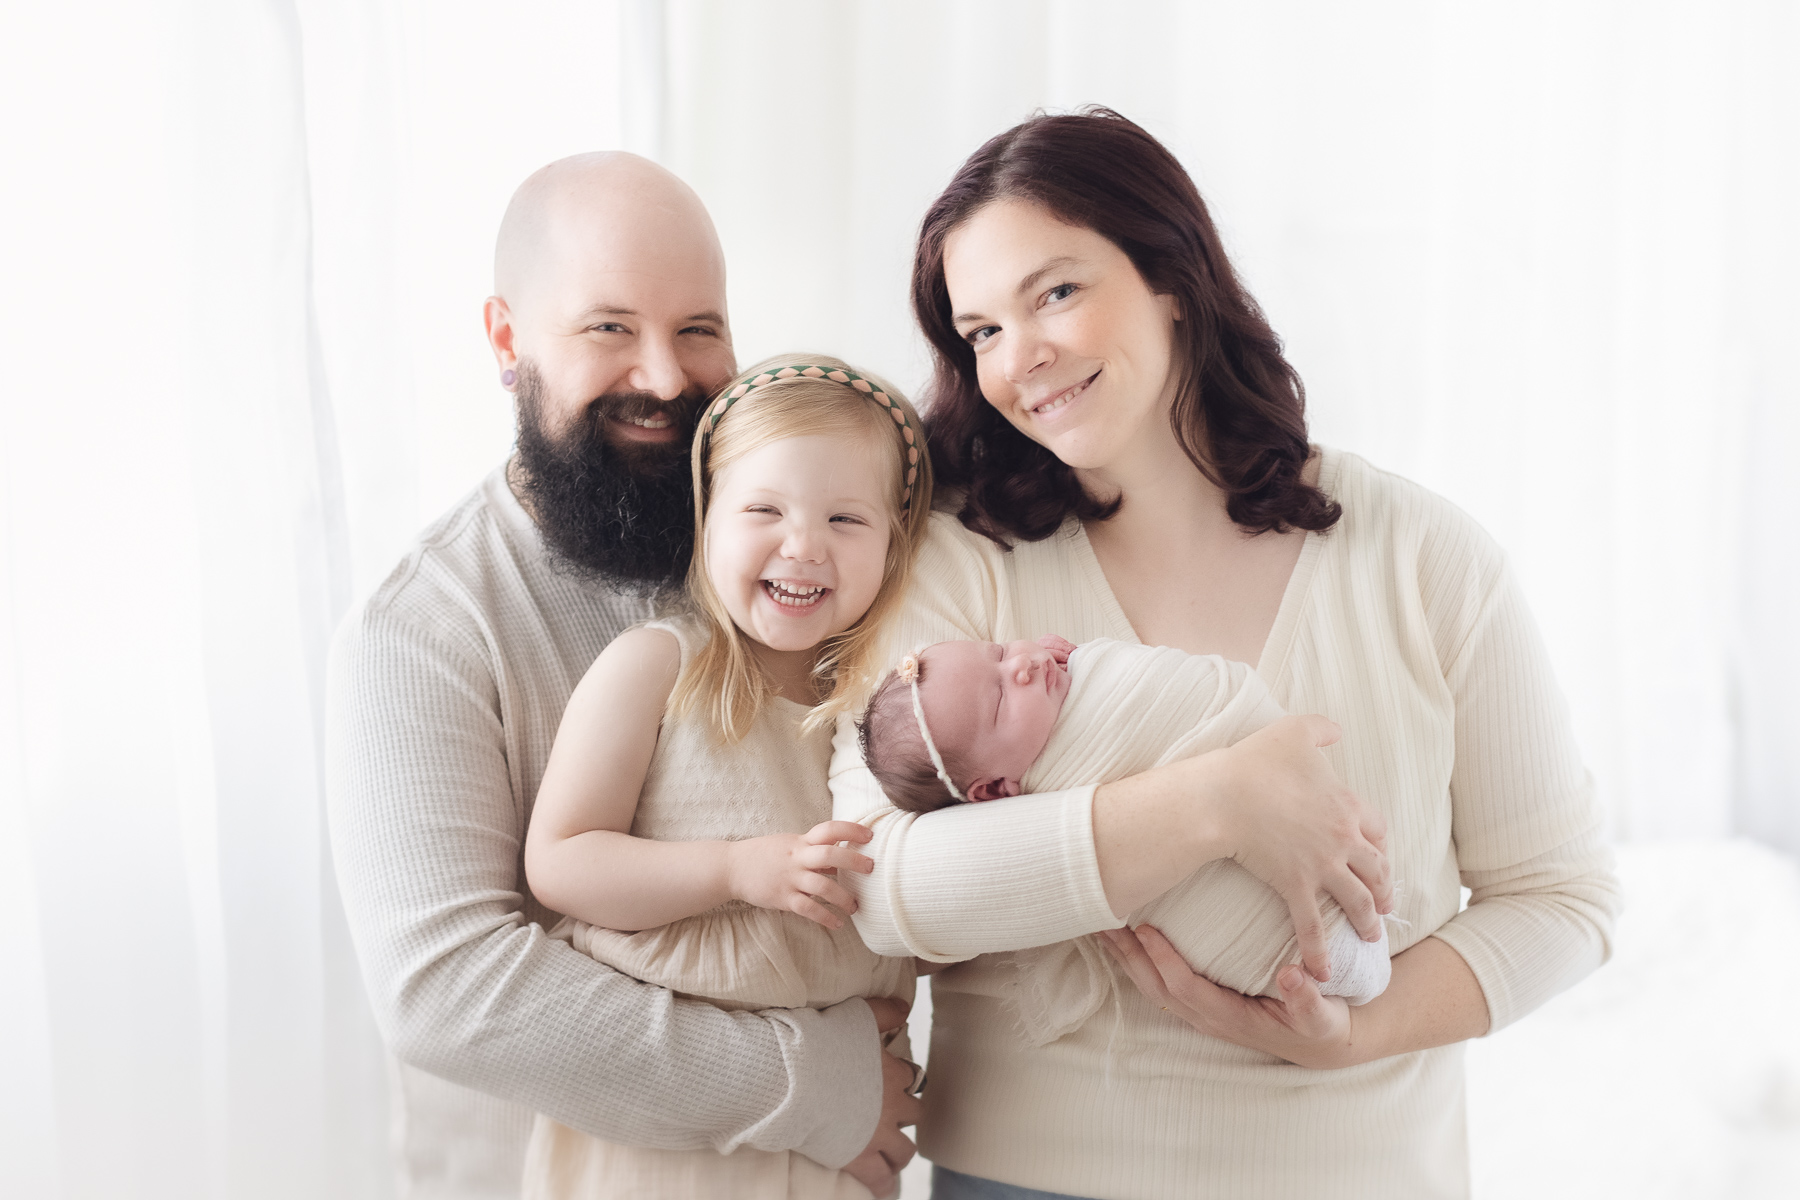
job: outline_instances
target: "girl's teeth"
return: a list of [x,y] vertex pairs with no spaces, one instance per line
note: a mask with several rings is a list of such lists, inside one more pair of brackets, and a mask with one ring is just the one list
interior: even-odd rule
[[819,585],[789,585],[765,579],[764,584],[771,597],[777,602],[789,606],[806,606],[827,589]]

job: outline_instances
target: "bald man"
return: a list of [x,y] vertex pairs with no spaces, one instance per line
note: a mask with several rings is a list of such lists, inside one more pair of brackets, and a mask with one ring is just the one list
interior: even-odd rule
[[666,170],[629,154],[591,154],[551,163],[520,186],[502,221],[485,324],[502,385],[515,393],[517,452],[432,527],[339,633],[332,652],[328,706],[328,785],[333,849],[344,900],[378,1020],[395,1055],[402,1179],[412,1197],[514,1197],[533,1111],[613,1142],[667,1148],[796,1150],[886,1195],[913,1148],[899,1128],[917,1116],[909,1069],[880,1050],[880,1033],[904,1019],[897,1001],[852,1001],[832,1008],[732,1015],[621,975],[543,933],[556,919],[528,893],[521,864],[526,826],[559,719],[575,684],[612,637],[653,613],[659,591],[681,580],[691,548],[693,511],[686,454],[698,407],[736,368],[726,316],[724,258],[699,197]]

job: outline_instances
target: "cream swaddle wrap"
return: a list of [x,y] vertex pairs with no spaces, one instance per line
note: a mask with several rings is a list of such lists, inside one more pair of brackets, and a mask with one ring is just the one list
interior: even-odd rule
[[[835,931],[799,916],[733,902],[649,931],[619,932],[565,917],[550,932],[574,948],[635,978],[736,1011],[778,1008],[823,1008],[857,996],[914,997],[914,961],[878,956],[865,946],[850,921]],[[734,840],[780,833],[803,833],[832,816],[826,775],[831,751],[830,729],[803,733],[804,706],[778,697],[767,705],[743,742],[722,744],[703,718],[665,716],[630,831],[633,836],[669,841]],[[869,1192],[855,1180],[792,1151],[768,1152],[744,1145],[727,1154],[620,1146],[588,1136],[539,1115],[528,1150],[523,1195],[528,1200],[556,1198],[733,1196],[769,1200],[867,1200]],[[647,623],[677,636],[684,667],[703,635],[691,618],[675,618]],[[888,1047],[899,1057],[910,1057],[904,1033]]]
[[[1113,781],[1157,766],[1229,746],[1284,715],[1260,678],[1245,663],[1099,638],[1077,647],[1069,661],[1070,689],[1045,749],[1020,783],[1024,793],[1032,794]],[[1275,976],[1283,966],[1299,961],[1298,946],[1286,904],[1271,888],[1229,859],[1215,861],[1127,918],[1131,926],[1148,923],[1160,929],[1195,970],[1217,984],[1248,995],[1277,996]],[[1121,981],[1101,947],[1090,936],[1010,954],[1016,973],[1007,1000],[1016,1010],[1026,1040],[1044,1046],[1077,1029],[1105,1005]],[[1338,906],[1326,898],[1322,904],[1331,954],[1331,980],[1321,990],[1361,1005],[1385,989],[1390,971],[1387,937],[1373,943],[1361,941]]]

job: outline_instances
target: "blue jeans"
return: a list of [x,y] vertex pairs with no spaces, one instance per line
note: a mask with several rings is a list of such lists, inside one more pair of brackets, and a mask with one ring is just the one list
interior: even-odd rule
[[1081,1198],[979,1178],[954,1171],[942,1166],[933,1166],[931,1200],[1081,1200]]

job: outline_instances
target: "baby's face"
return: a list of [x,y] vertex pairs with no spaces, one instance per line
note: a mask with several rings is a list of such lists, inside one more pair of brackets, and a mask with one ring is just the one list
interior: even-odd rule
[[1020,794],[1019,781],[1043,751],[1070,687],[1066,664],[1073,646],[1061,637],[1049,636],[1034,642],[1021,641],[1004,644],[968,641],[945,642],[929,646],[920,656],[925,667],[919,699],[934,739],[947,759],[959,767],[958,785],[970,799],[989,799]]

